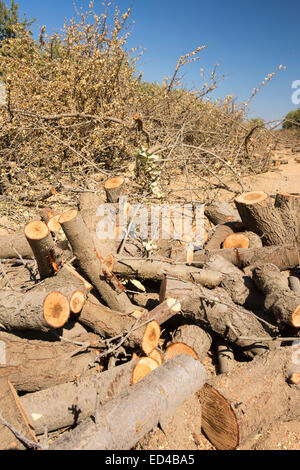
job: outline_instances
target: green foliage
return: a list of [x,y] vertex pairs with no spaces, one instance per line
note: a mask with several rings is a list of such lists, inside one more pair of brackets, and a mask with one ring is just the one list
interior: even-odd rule
[[[294,127],[299,127],[300,123],[300,108],[298,109],[290,112],[285,116],[285,120],[283,123],[283,128],[286,129]],[[298,122],[298,126],[297,124]]]
[[17,25],[22,28],[27,29],[32,25],[35,20],[29,21],[27,18],[19,19],[18,4],[13,0],[10,1],[10,7],[2,0],[0,0],[0,48],[2,42],[7,39],[15,38],[17,35],[16,27]]

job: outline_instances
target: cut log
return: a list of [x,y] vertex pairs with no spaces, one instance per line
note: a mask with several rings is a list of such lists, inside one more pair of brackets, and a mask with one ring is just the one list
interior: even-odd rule
[[18,254],[25,259],[32,259],[34,256],[31,248],[29,244],[24,235],[24,231],[13,233],[9,235],[0,235],[0,259],[7,259],[18,258]]
[[228,222],[242,222],[239,215],[235,208],[225,201],[219,201],[213,203],[208,206],[206,206],[204,211],[205,215],[209,220],[211,222],[215,225],[224,224]]
[[158,349],[154,349],[148,356],[153,359],[160,365],[162,365],[163,361],[163,357],[159,350]]
[[113,271],[118,275],[132,277],[134,276],[143,279],[150,279],[156,281],[163,280],[166,275],[168,276],[201,284],[208,288],[213,288],[219,285],[222,279],[221,275],[215,271],[209,270],[201,270],[197,268],[183,265],[174,265],[170,263],[157,260],[135,260],[127,259],[116,262]]
[[145,354],[149,355],[153,350],[157,348],[159,341],[161,333],[160,325],[155,321],[151,321],[151,322],[147,324],[144,333],[141,345],[141,347]]
[[96,399],[98,398],[99,405],[102,406],[117,396],[129,390],[131,386],[131,380],[132,372],[138,360],[134,360],[99,374],[87,375],[77,381],[62,383],[37,392],[27,394],[21,397],[21,403],[26,411],[32,427],[37,435],[43,434],[46,427],[49,432],[70,426],[75,426],[93,414],[95,410]]
[[277,267],[271,264],[265,264],[255,268],[253,272],[253,279],[256,285],[266,296],[265,303],[265,307],[269,309],[274,315],[278,323],[281,325],[287,324],[297,328],[300,328],[300,296],[293,292],[289,289],[287,277],[282,274]]
[[264,297],[256,290],[255,285],[250,277],[248,277],[237,267],[222,257],[223,256],[213,255],[205,266],[206,269],[214,270],[222,274],[222,280],[220,286],[224,288],[228,292],[232,299],[236,304],[245,306],[245,308],[249,308],[252,310],[264,310]]
[[81,216],[77,210],[72,210],[67,212],[60,217],[59,221],[73,249],[74,254],[78,261],[80,268],[90,280],[108,306],[123,313],[132,313],[135,309],[124,291],[118,290],[118,291],[109,284],[109,279],[104,275],[103,266],[99,259],[97,257],[92,238]]
[[163,357],[163,362],[166,362],[170,360],[174,357],[181,354],[189,355],[193,357],[197,360],[199,360],[199,357],[193,348],[192,348],[186,344],[181,342],[176,342],[169,345],[166,350]]
[[138,383],[132,386],[130,391],[112,400],[101,408],[101,414],[96,423],[91,419],[86,420],[80,424],[72,431],[59,438],[50,446],[50,450],[61,450],[65,449],[72,450],[98,450],[102,449],[111,450],[115,449],[122,450],[129,450],[147,433],[160,423],[165,424],[183,402],[202,387],[207,377],[206,372],[202,364],[191,357],[185,356],[177,356],[152,372]]
[[0,365],[0,378],[4,378],[10,380],[17,390],[21,392],[33,392],[75,379],[75,375],[80,375],[82,371],[88,364],[92,363],[95,356],[95,352],[82,352],[82,347],[73,344],[65,341],[61,342],[53,338],[53,341],[37,340],[32,340],[29,335],[19,335],[11,333],[0,332],[0,340],[1,350],[4,351]]
[[[37,442],[36,436],[30,427],[28,418],[19,398],[12,384],[7,380],[2,378],[0,381],[0,412],[3,419],[24,437],[32,442],[38,443]],[[19,440],[16,436],[0,419],[0,450],[23,450],[27,449],[26,444]]]
[[54,272],[58,270],[56,264],[55,245],[50,232],[47,226],[44,222],[40,221],[33,221],[25,226],[24,233],[26,238],[33,252],[37,262],[39,272],[41,279],[52,276]]
[[239,364],[234,370],[227,374],[223,374],[209,380],[202,389],[199,394],[202,407],[202,424],[205,434],[212,444],[219,450],[234,450],[252,436],[260,433],[277,421],[287,421],[300,418],[300,397],[299,390],[288,385],[285,378],[285,372],[291,358],[291,347],[276,349],[256,358],[250,363]]
[[231,248],[261,248],[262,246],[262,242],[260,237],[256,234],[252,232],[243,232],[239,233],[235,233],[226,237],[226,238],[223,242],[222,248],[226,249]]
[[[97,300],[93,295],[89,294],[88,298],[79,316],[79,320],[82,324],[103,337],[112,337],[124,334],[132,330],[125,344],[132,348],[141,347],[147,326],[145,322],[155,321],[160,325],[165,322],[180,311],[180,302],[171,299],[159,305],[154,309],[142,315],[138,322],[134,317],[123,315],[106,307]],[[132,328],[139,328],[134,330]]]
[[295,239],[297,242],[299,248],[300,246],[300,194],[295,195],[293,194],[277,193],[275,200],[275,206],[280,213],[283,222],[286,228],[290,234],[291,239]]
[[92,286],[84,283],[81,279],[75,276],[65,267],[58,272],[56,276],[46,279],[35,287],[25,293],[8,290],[2,291],[0,295],[0,322],[7,330],[30,330],[47,331],[54,328],[61,328],[69,320],[70,310],[74,309],[74,313],[79,313],[78,310],[82,308],[88,291],[90,290]]
[[285,244],[289,243],[293,244],[296,243],[295,237],[295,233],[289,231],[289,227],[285,226],[286,218],[282,217],[282,210],[278,210],[275,206],[272,198],[262,191],[255,191],[251,192],[245,193],[235,198],[235,203],[244,225],[246,229],[255,233],[260,236],[264,245],[268,246]]
[[116,203],[118,202],[121,195],[124,191],[124,186],[125,182],[124,178],[117,176],[107,180],[104,184],[104,188],[106,193],[107,198],[107,202],[112,203]]
[[217,334],[230,343],[237,345],[246,355],[252,357],[257,354],[261,354],[271,346],[266,342],[256,341],[245,339],[247,337],[266,337],[270,338],[270,332],[266,325],[260,322],[260,318],[242,307],[234,304],[225,289],[217,288],[212,291],[205,288],[191,285],[187,286],[186,282],[182,282],[182,291],[180,288],[180,281],[176,281],[176,285],[172,289],[172,280],[168,280],[166,286],[162,289],[163,295],[160,296],[162,300],[170,297],[180,299],[182,315],[192,322],[198,325],[204,329]]
[[[194,257],[193,266],[202,267],[209,261],[210,257],[216,254],[220,255],[225,258],[233,264],[241,268],[252,265],[258,262],[263,263],[271,263],[277,266],[281,270],[291,269],[299,265],[299,253],[297,247],[292,245],[281,245],[279,246],[273,246],[254,249],[253,248],[245,249],[230,249],[212,250],[209,252],[202,250],[195,252]],[[180,259],[179,261],[185,261]]]
[[131,380],[131,385],[135,384],[141,380],[147,375],[154,370],[159,367],[159,366],[158,362],[154,359],[149,357],[141,357],[137,362],[133,370]]
[[231,229],[230,225],[223,224],[218,226],[212,236],[206,244],[205,247],[206,250],[220,249],[222,245],[222,244],[226,238],[234,233],[232,227]]
[[209,333],[205,331],[197,325],[189,324],[185,324],[187,325],[182,325],[178,328],[176,330],[172,336],[172,343],[183,343],[187,345],[192,348],[195,352],[200,361],[203,361],[207,354],[210,348],[212,343],[212,339]]

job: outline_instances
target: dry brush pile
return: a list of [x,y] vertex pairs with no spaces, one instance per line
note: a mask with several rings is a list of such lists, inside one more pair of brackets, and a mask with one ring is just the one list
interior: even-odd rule
[[[258,172],[268,168],[270,152],[274,140],[266,128],[258,126],[254,131],[245,117],[245,105],[238,106],[232,96],[215,102],[208,97],[220,82],[217,65],[210,74],[203,74],[203,86],[198,91],[186,91],[180,85],[180,73],[187,64],[201,60],[202,46],[180,58],[171,77],[161,85],[144,83],[137,67],[140,50],[127,50],[126,46],[130,32],[130,9],[122,15],[117,8],[113,13],[109,4],[102,14],[96,14],[91,3],[91,9],[86,13],[77,12],[77,16],[65,25],[63,33],[47,35],[46,27],[42,27],[38,42],[29,33],[20,29],[16,38],[3,43],[0,58],[0,67],[6,87],[6,105],[0,109],[0,142],[1,206],[5,213],[12,204],[36,201],[36,191],[48,190],[62,181],[66,184],[80,184],[88,178],[92,181],[94,173],[106,175],[113,170],[123,171],[133,167],[133,179],[137,185],[137,193],[160,196],[161,191],[156,186],[165,186],[175,167],[180,168],[192,198],[191,178],[195,175],[200,178],[200,198],[204,199],[208,189],[231,189],[223,179],[226,174],[232,177],[242,190],[241,175],[253,168]],[[253,155],[260,146],[260,157],[253,162]]]
[[[96,212],[102,200],[94,193],[83,193],[79,205],[59,215],[45,209],[17,235],[0,238],[2,285],[0,296],[0,441],[2,448],[99,449],[132,449],[145,435],[159,426],[176,436],[176,427],[168,418],[184,415],[183,408],[190,399],[193,404],[192,418],[188,420],[188,443],[191,435],[196,443],[202,430],[216,449],[235,449],[277,421],[299,419],[299,338],[300,316],[299,237],[299,196],[282,194],[272,197],[263,192],[242,193],[235,200],[235,208],[226,202],[216,203],[206,209],[205,216],[215,229],[204,235],[204,247],[190,250],[191,242],[198,234],[193,229],[178,240],[158,240],[150,252],[141,239],[130,235],[137,212],[135,205],[117,203],[124,190],[124,181],[118,177],[105,181],[106,196],[121,220],[128,215],[125,226],[115,225],[115,237],[111,239],[100,238],[97,230],[105,215]],[[202,363],[210,350],[217,351],[219,374],[210,378]],[[179,446],[187,445],[179,439]]]

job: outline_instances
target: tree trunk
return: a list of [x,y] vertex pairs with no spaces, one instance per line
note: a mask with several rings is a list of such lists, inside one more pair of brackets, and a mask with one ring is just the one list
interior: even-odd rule
[[207,253],[205,250],[201,250],[194,253],[194,258],[193,265],[196,266],[203,267],[209,260],[212,256],[217,254],[222,256],[233,264],[241,268],[252,265],[256,263],[271,263],[277,266],[281,270],[291,269],[299,265],[299,253],[297,247],[290,245],[282,245],[280,246],[273,246],[254,249],[253,248],[245,249],[229,249],[213,250]]
[[106,193],[108,203],[116,203],[118,202],[120,197],[124,190],[124,188],[125,180],[121,177],[116,176],[118,177],[109,178],[104,184],[104,188]]
[[131,374],[138,360],[134,360],[99,374],[90,376],[85,376],[77,382],[72,382],[64,383],[33,393],[21,397],[21,402],[30,420],[30,423],[37,435],[43,434],[45,425],[49,432],[65,427],[77,425],[85,419],[94,414],[96,406],[96,398],[101,407],[116,396],[129,390],[131,382]]
[[289,365],[292,351],[290,347],[276,349],[254,359],[251,363],[239,364],[234,370],[227,374],[222,374],[209,380],[202,389],[199,394],[202,407],[202,423],[205,434],[213,445],[219,450],[233,450],[244,443],[248,438],[265,430],[276,421],[287,421],[300,418],[300,398],[299,389],[288,385],[286,381],[286,369]]
[[33,252],[37,262],[40,278],[43,279],[49,277],[56,271],[55,267],[57,259],[56,260],[55,245],[53,239],[49,230],[46,224],[42,221],[33,221],[25,226],[24,233],[26,238]]
[[121,336],[138,327],[135,331],[132,331],[125,344],[132,348],[141,347],[146,328],[145,322],[156,321],[159,325],[165,322],[180,311],[180,303],[174,300],[169,300],[159,305],[154,309],[142,315],[138,322],[134,317],[123,315],[106,307],[99,302],[93,295],[90,294],[79,316],[79,321],[85,326],[91,329],[96,333],[104,337],[110,337]]
[[209,220],[211,222],[215,225],[224,224],[227,222],[242,222],[239,215],[235,208],[231,206],[228,202],[224,201],[217,201],[208,206],[206,206],[204,211],[205,215]]
[[260,236],[264,245],[269,246],[289,243],[293,244],[296,243],[295,235],[294,231],[290,232],[289,227],[284,225],[290,215],[282,205],[280,210],[275,206],[272,198],[262,191],[253,192],[245,193],[239,196],[234,200],[244,225],[248,231],[252,231]]
[[[18,258],[18,254],[25,259],[30,259],[34,257],[32,250],[29,244],[24,235],[23,229],[21,232],[17,232],[12,234],[0,236],[0,259],[9,259]],[[15,249],[14,251],[13,246]]]
[[[0,378],[0,412],[3,418],[18,432],[24,437],[29,440],[38,443],[34,433],[30,427],[28,418],[19,398],[12,384],[7,380],[3,378]],[[0,450],[24,450],[28,447],[16,437],[16,435],[0,420]]]
[[[270,347],[269,343],[260,341],[256,341],[245,339],[245,337],[266,337],[270,338],[269,328],[264,325],[256,315],[240,306],[234,304],[225,290],[220,288],[217,288],[211,291],[205,288],[191,285],[178,280],[174,286],[172,280],[167,280],[161,291],[161,300],[171,297],[179,300],[181,304],[181,312],[186,318],[204,329],[215,333],[227,341],[240,347],[245,354],[251,357],[262,353]],[[182,290],[180,290],[180,282],[182,283]]]
[[172,336],[172,342],[168,344],[183,343],[187,345],[193,349],[196,353],[202,363],[210,348],[212,343],[212,339],[209,333],[208,333],[198,326],[186,324],[181,326],[176,330]]
[[132,387],[130,391],[112,400],[101,408],[101,414],[98,418],[96,423],[91,419],[86,420],[70,432],[57,439],[51,446],[49,450],[61,450],[65,449],[72,450],[129,450],[147,433],[160,423],[165,424],[169,418],[175,414],[177,408],[191,395],[200,389],[206,381],[206,371],[200,362],[189,356],[179,355],[156,369]]
[[218,226],[212,236],[206,244],[205,247],[206,250],[220,249],[224,241],[228,236],[234,234],[233,230],[230,226],[230,225],[223,224]]
[[261,239],[258,235],[253,232],[239,232],[228,236],[223,242],[222,248],[226,249],[231,248],[260,248],[262,247],[262,243]]
[[253,279],[256,285],[266,296],[265,303],[265,307],[269,309],[274,315],[277,321],[280,325],[287,324],[297,328],[300,328],[300,295],[291,291],[288,284],[288,278],[281,273],[277,267],[271,264],[265,264],[255,268],[253,272]]
[[25,335],[19,335],[11,333],[0,332],[0,345],[1,351],[0,374],[0,378],[9,379],[18,391],[25,392],[32,392],[53,386],[62,383],[74,380],[76,375],[80,375],[84,368],[94,360],[95,352],[82,352],[82,347],[73,344],[68,342],[37,340],[28,339]]
[[191,281],[209,288],[213,288],[219,285],[223,277],[218,273],[212,270],[201,270],[194,267],[182,265],[174,265],[170,263],[157,260],[144,260],[146,259],[136,260],[127,259],[118,261],[114,264],[113,272],[118,275],[134,277],[144,279],[150,279],[156,281],[163,280],[166,275],[184,280]]
[[71,210],[60,217],[59,221],[72,247],[79,264],[80,268],[87,276],[109,307],[124,313],[132,313],[135,309],[124,291],[117,290],[109,284],[109,279],[104,275],[103,266],[99,259],[97,257],[92,238],[81,216],[77,210]]

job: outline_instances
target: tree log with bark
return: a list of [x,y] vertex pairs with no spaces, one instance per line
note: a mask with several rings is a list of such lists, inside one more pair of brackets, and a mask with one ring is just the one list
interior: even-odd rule
[[286,378],[286,371],[291,360],[292,348],[286,347],[275,349],[255,358],[250,364],[246,363],[237,365],[234,370],[226,374],[222,374],[209,380],[200,391],[199,396],[202,406],[202,424],[205,435],[218,450],[233,450],[242,445],[246,439],[267,429],[270,425],[278,420],[287,421],[300,418],[300,396],[298,387],[288,385]]

